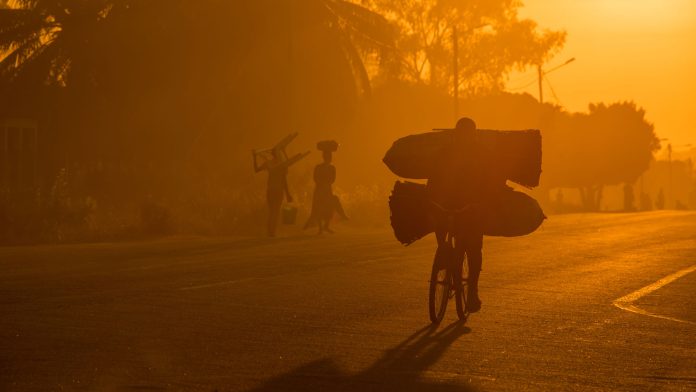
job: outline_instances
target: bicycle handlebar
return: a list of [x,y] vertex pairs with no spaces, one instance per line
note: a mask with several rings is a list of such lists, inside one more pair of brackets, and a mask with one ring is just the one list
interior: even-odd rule
[[434,201],[430,200],[428,201],[433,205],[439,210],[449,215],[455,215],[467,212],[471,210],[476,206],[480,204],[481,203],[470,203],[461,208],[457,209],[449,209]]

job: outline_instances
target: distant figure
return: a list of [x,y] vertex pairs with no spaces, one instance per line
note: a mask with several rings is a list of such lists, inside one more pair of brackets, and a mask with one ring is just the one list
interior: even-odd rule
[[[480,156],[486,153],[477,145],[475,135],[477,127],[471,118],[461,118],[456,125],[454,139],[442,152],[436,165],[436,171],[428,180],[426,189],[431,202],[441,210],[456,210],[471,206],[471,211],[466,222],[460,225],[461,229],[455,236],[455,251],[457,260],[461,263],[467,255],[469,272],[467,286],[467,310],[472,313],[481,310],[481,301],[478,294],[478,282],[482,267],[483,221],[486,215],[485,206],[509,189],[506,183],[506,177],[495,168],[478,166]],[[435,222],[435,230],[438,243],[438,251],[435,256],[440,258],[440,249],[446,249],[446,236],[449,216],[444,216],[435,207],[432,212]]]
[[660,210],[664,209],[665,205],[665,200],[664,193],[662,188],[660,188],[658,194],[655,204],[656,208],[659,210]]
[[[267,228],[268,237],[275,237],[283,200],[285,197],[288,203],[292,203],[293,199],[289,191],[287,180],[288,168],[295,163],[309,154],[309,152],[298,154],[288,159],[285,148],[298,134],[294,133],[286,137],[273,148],[260,152],[254,151],[254,168],[257,173],[264,170],[268,171],[267,190],[267,202],[269,209]],[[270,153],[270,158],[259,164],[259,156],[263,153]]]
[[624,211],[635,211],[635,197],[633,187],[631,184],[627,183],[624,186],[623,190],[624,194]]
[[342,218],[347,219],[338,197],[333,194],[332,186],[336,178],[336,171],[335,167],[332,163],[332,156],[333,152],[337,151],[338,143],[334,141],[325,141],[317,143],[317,148],[322,151],[323,162],[315,167],[314,172],[315,191],[314,189],[312,208],[310,216],[304,227],[306,229],[317,224],[319,235],[326,231],[333,234],[330,225],[334,212],[338,213]]
[[267,190],[266,194],[269,213],[267,228],[268,236],[273,237],[275,236],[281,208],[284,196],[289,203],[293,202],[293,198],[290,194],[287,181],[288,167],[287,161],[283,162],[279,158],[274,149],[272,160],[268,161],[265,165],[259,166],[254,158],[255,170],[257,172],[264,170],[268,170]]

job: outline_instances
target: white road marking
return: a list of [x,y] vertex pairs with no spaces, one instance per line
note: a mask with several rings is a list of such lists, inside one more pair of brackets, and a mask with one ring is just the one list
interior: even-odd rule
[[617,299],[612,303],[619,308],[631,312],[647,316],[674,321],[682,323],[696,324],[693,322],[671,317],[652,313],[637,307],[633,303],[642,297],[661,288],[662,287],[692,272],[696,271],[696,265],[692,266],[669,275],[653,283],[627,295]]

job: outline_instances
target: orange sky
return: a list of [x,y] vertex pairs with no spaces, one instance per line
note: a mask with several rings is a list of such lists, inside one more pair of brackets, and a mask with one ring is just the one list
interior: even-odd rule
[[[546,64],[548,70],[574,56],[576,61],[549,74],[548,78],[561,104],[570,111],[585,111],[589,102],[612,102],[622,100],[633,100],[646,109],[648,119],[655,123],[657,135],[661,138],[668,138],[676,150],[687,149],[683,146],[692,142],[696,147],[696,0],[524,0],[525,7],[521,9],[521,16],[536,20],[542,28],[563,29],[569,34],[563,51]],[[520,89],[534,79],[535,71],[512,74],[507,87],[514,92],[526,91],[538,98],[538,89],[536,83]],[[544,101],[557,102],[546,83],[544,94]]]

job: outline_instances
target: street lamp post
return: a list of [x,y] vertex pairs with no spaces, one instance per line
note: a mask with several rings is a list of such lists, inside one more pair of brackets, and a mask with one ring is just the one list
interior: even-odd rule
[[[661,138],[660,141],[666,141],[670,143],[667,144],[668,172],[668,178],[667,191],[665,195],[665,204],[668,206],[673,204],[677,200],[674,196],[673,181],[673,164],[672,155],[674,146],[669,141],[669,138]],[[677,145],[676,148],[691,147],[691,144]]]
[[457,26],[455,25],[452,32],[453,52],[453,78],[454,112],[454,119],[455,123],[458,119],[459,113],[459,73],[458,60],[459,52],[458,37]]
[[539,96],[539,100],[540,104],[543,104],[543,75],[544,75],[541,64],[540,66],[539,64],[537,68],[538,72],[538,82]]
[[673,197],[672,192],[672,146],[670,142],[667,147],[668,157],[668,190],[666,199],[667,205],[671,205],[670,200]]
[[539,100],[540,104],[543,104],[543,77],[548,74],[575,61],[577,58],[573,57],[561,64],[546,71],[542,69],[542,64],[537,65],[538,80],[539,96]]

